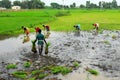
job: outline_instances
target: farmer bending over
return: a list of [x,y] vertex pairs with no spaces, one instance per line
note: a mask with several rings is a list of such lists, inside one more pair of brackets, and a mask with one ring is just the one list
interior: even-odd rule
[[[39,55],[42,55],[43,47],[45,41],[46,45],[47,43],[45,39],[43,34],[41,34],[41,30],[38,30],[38,34],[37,34],[35,42],[38,40],[38,45]],[[43,41],[44,41],[44,42],[43,43]]]
[[30,30],[29,32],[29,28],[22,26],[22,30],[23,29],[26,36],[24,36],[24,38],[23,43],[28,42],[30,40],[29,36]]
[[97,23],[91,24],[95,27],[93,28],[97,30],[99,29],[99,24]]
[[50,32],[50,26],[48,25],[43,25],[44,28],[47,32],[48,35]]
[[80,32],[80,24],[76,24],[78,25],[74,25],[75,29],[79,32]]
[[22,28],[24,31],[24,32],[26,35],[27,37],[29,35],[30,31],[28,27],[22,26]]

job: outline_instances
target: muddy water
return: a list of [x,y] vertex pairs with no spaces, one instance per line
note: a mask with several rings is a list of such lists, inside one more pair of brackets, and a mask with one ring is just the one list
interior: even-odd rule
[[[30,41],[26,43],[23,44],[22,42],[23,42],[24,35],[20,35],[19,37],[13,37],[5,40],[1,40],[0,43],[0,62],[14,62],[19,61],[19,56],[20,58],[21,54],[26,52],[26,53],[30,51],[29,49],[31,48],[31,42]],[[30,35],[31,39],[35,39],[34,35],[31,34],[31,37]]]
[[[84,68],[88,67],[99,71],[101,76],[94,78],[94,75],[91,79],[90,77],[90,80],[119,80],[120,78],[120,39],[120,35],[119,37],[120,32],[118,31],[103,31],[103,33],[102,34],[94,35],[90,32],[82,32],[79,34],[71,32],[66,33],[62,32],[51,32],[51,34],[49,38],[47,39],[46,40],[51,43],[51,46],[49,48],[49,52],[48,56],[57,57],[55,58],[60,58],[61,60],[65,60],[64,64],[70,64],[66,62],[69,61],[67,62],[73,61],[77,61],[81,62],[81,67]],[[0,62],[4,61],[9,62],[14,62],[19,61],[19,57],[21,57],[21,54],[31,52],[31,42],[28,42],[24,44],[22,43],[23,37],[23,35],[18,36],[20,37],[15,38],[11,38],[1,41],[0,42]],[[81,68],[79,69],[77,73],[72,73],[68,75],[69,77],[69,79],[65,75],[64,77],[58,76],[64,80],[76,80],[75,78],[78,77],[78,79],[77,80],[84,80],[76,75],[81,75],[80,73],[82,73],[83,77],[87,78],[87,73],[81,72]],[[35,39],[35,35],[33,34],[32,33],[30,37],[32,40]],[[112,37],[114,34],[116,37],[114,40]],[[109,78],[111,79],[107,79],[102,76],[104,76]],[[70,76],[73,75],[75,76]]]

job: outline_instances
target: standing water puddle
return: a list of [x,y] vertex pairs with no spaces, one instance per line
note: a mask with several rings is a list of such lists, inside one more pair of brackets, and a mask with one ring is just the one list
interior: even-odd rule
[[[116,31],[103,31],[103,33],[98,35],[93,35],[92,33],[88,32],[81,32],[79,36],[75,33],[70,32],[66,33],[62,32],[51,32],[51,34],[49,38],[47,39],[46,40],[51,43],[50,47],[49,48],[49,52],[48,56],[49,56],[61,59],[61,60],[65,60],[64,64],[68,64],[67,61],[69,62],[72,61],[78,61],[82,63],[80,64],[82,68],[86,68],[87,67],[98,70],[100,73],[101,74],[110,78],[109,80],[119,80],[120,78],[120,39],[119,34],[120,36],[120,32]],[[23,38],[23,35],[18,36],[20,37],[15,38],[15,37],[0,41],[0,62],[4,61],[5,62],[15,62],[19,61],[19,56],[20,58],[22,53],[23,54],[31,52],[31,41],[28,42],[23,44],[22,42]],[[82,73],[81,71],[81,68],[75,72],[71,73],[66,76],[62,77],[59,75],[60,78],[64,80],[83,80],[82,77],[85,79],[88,78],[85,76],[89,73],[84,73],[84,69]],[[97,78],[93,76],[91,76],[90,80],[108,80],[106,78],[98,76]],[[35,34],[30,34],[30,39],[33,40],[35,39]]]

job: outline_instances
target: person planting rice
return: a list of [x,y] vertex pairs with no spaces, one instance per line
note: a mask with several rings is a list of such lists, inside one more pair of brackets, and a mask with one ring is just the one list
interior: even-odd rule
[[93,28],[97,30],[99,29],[99,24],[97,23],[91,24],[95,27]]
[[25,34],[24,38],[23,43],[27,42],[31,39],[29,37],[30,31],[28,27],[22,26],[22,30],[23,29]]
[[42,30],[38,27],[36,27],[35,30],[36,31],[36,35],[40,33],[37,31]]
[[37,33],[36,40],[33,42],[37,43],[35,42],[38,41],[38,45],[39,55],[42,55],[43,48],[44,42],[45,42],[47,46],[47,43],[45,39],[43,34],[41,34],[41,30],[38,30],[38,35]]
[[99,24],[97,23],[93,23],[95,24],[91,24],[93,25],[95,30],[96,30],[96,33],[94,34],[98,34],[99,26]]
[[76,24],[78,25],[74,25],[75,28],[79,33],[81,29],[79,28],[81,27],[80,24]]
[[24,31],[24,32],[26,35],[27,37],[29,35],[30,31],[28,27],[22,26],[22,28]]
[[46,38],[48,38],[50,34],[50,26],[48,25],[43,25],[44,29],[46,32]]

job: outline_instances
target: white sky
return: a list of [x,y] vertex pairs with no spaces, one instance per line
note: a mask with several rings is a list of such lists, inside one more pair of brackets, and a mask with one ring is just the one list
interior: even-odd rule
[[[64,3],[65,5],[69,5],[73,3],[74,1],[78,7],[80,4],[86,4],[86,1],[89,1],[87,0],[64,0]],[[61,4],[63,4],[63,1],[62,3],[63,0],[40,0],[43,1],[46,5],[50,5],[50,3],[55,2]],[[89,0],[92,4],[93,3],[98,4],[99,2],[99,1],[112,2],[114,0]],[[120,0],[116,0],[118,4],[119,6],[120,4]],[[12,1],[16,1],[14,0],[9,0]],[[17,1],[21,1],[23,0],[19,0]]]

